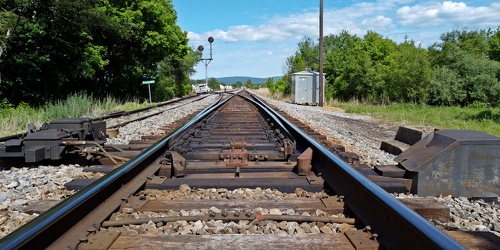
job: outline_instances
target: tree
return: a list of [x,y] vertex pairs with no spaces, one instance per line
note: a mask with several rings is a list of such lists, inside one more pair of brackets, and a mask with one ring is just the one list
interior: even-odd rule
[[326,88],[326,98],[338,98],[342,100],[347,100],[354,97],[358,98],[362,98],[365,94],[362,80],[366,73],[367,69],[370,63],[368,54],[363,50],[362,39],[354,35],[349,34],[347,31],[343,31],[340,35],[336,36],[332,35],[330,39],[332,42],[333,48],[325,57],[325,63],[324,72],[326,72],[328,84]]
[[[72,1],[68,0],[30,1],[17,1],[13,0],[2,6],[0,15],[2,22],[0,38],[1,58],[0,71],[2,78],[2,84],[0,88],[0,98],[7,97],[12,103],[17,103],[21,100],[31,103],[61,98],[72,92],[85,91],[97,97],[112,95],[118,97],[127,97],[131,93],[148,94],[141,84],[141,80],[157,78],[164,67],[160,63],[170,64],[168,71],[179,85],[174,89],[177,94],[185,93],[185,88],[181,84],[186,82],[185,76],[190,72],[183,64],[189,60],[185,57],[189,52],[187,34],[176,25],[176,14],[170,1],[142,0],[114,1]],[[8,25],[3,27],[4,20]]]
[[427,53],[425,49],[416,47],[413,41],[409,40],[399,44],[394,52],[388,57],[389,63],[389,71],[387,75],[386,86],[384,90],[391,100],[402,102],[424,102],[427,100],[427,96],[430,85],[432,79],[433,73]]
[[495,31],[491,33],[493,34],[489,37],[488,42],[488,57],[492,60],[494,60],[500,62],[500,27]]
[[441,43],[436,43],[429,47],[429,52],[433,64],[436,68],[436,75],[432,83],[429,101],[433,104],[456,104],[465,105],[477,102],[487,103],[495,106],[499,104],[498,97],[500,93],[500,88],[499,81],[500,77],[499,64],[497,55],[499,50],[500,36],[497,29],[495,32],[482,30],[471,31],[465,30],[455,30],[451,32],[444,33],[441,37]]
[[269,93],[275,94],[276,92],[275,84],[274,83],[274,79],[272,78],[268,78],[265,83],[266,88],[271,92]]
[[465,51],[460,50],[455,52],[454,59],[449,65],[441,66],[436,71],[436,76],[431,88],[431,103],[436,104],[456,104],[465,105],[476,102],[486,103],[497,107],[500,103],[498,96],[500,96],[500,82],[498,78],[500,74],[500,63],[483,57],[479,58]]
[[212,77],[213,78],[208,79],[208,86],[213,90],[220,90],[220,84],[221,84],[217,79]]
[[385,77],[389,70],[389,62],[388,58],[396,49],[396,43],[387,38],[383,38],[382,35],[372,31],[368,31],[366,35],[363,38],[362,45],[363,51],[365,51],[369,57],[365,65],[366,69],[365,70],[366,73],[362,79],[362,87],[363,85],[362,97],[374,101],[385,101],[387,97],[384,95]]
[[172,98],[175,96],[182,97],[189,93],[191,89],[191,84],[188,77],[195,72],[193,68],[198,61],[198,56],[199,52],[189,48],[187,54],[180,61],[173,60],[169,61],[165,60],[159,63],[158,68],[158,76],[156,79],[156,83],[154,87],[154,91],[153,100],[158,101],[167,100]]
[[428,103],[436,105],[453,105],[459,103],[463,103],[465,100],[467,95],[462,82],[457,72],[454,70],[446,66],[437,66],[435,70],[435,74],[429,90],[429,96]]
[[243,86],[243,83],[240,81],[236,81],[234,85],[233,84],[234,88],[239,88]]
[[247,81],[245,83],[245,87],[249,89],[253,89],[254,87],[252,83],[251,79],[247,79]]
[[483,30],[476,30],[470,31],[466,29],[454,30],[450,32],[443,33],[440,37],[441,42],[435,43],[428,48],[431,61],[433,66],[442,65],[447,65],[449,62],[454,60],[453,56],[456,55],[456,51],[465,51],[476,57],[485,57],[488,53],[488,37],[490,32]]
[[[305,68],[310,68],[314,70],[318,70],[319,68],[319,46],[314,43],[314,41],[310,38],[305,38],[305,39],[298,43],[298,50],[295,56],[300,57],[302,61],[302,65],[295,65],[296,67],[293,67],[298,71],[305,70]],[[302,67],[300,68],[296,68],[298,67]]]

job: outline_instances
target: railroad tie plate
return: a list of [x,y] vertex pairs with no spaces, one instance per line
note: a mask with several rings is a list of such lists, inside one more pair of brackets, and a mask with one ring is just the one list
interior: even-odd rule
[[355,248],[355,249],[360,250],[377,250],[381,247],[380,246],[375,236],[368,232],[360,230],[355,230],[357,231],[351,231],[345,232],[345,234]]
[[109,249],[111,246],[115,241],[121,234],[121,232],[112,232],[105,230],[107,231],[99,231],[95,234],[89,236],[86,242],[82,243],[78,246],[78,249],[86,250],[87,249]]

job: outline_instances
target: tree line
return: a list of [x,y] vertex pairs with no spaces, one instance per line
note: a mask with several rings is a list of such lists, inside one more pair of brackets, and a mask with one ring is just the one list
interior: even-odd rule
[[69,94],[83,91],[97,98],[112,96],[118,98],[130,98],[138,96],[148,97],[148,88],[141,84],[143,80],[155,79],[155,84],[151,85],[153,100],[164,100],[176,95],[185,95],[191,88],[189,78],[200,55],[187,45],[188,41],[187,34],[176,24],[177,16],[170,0],[107,0],[103,1],[41,0],[24,1],[20,0],[5,0],[0,4],[0,99],[16,105],[21,102],[37,105],[53,100],[62,99]]
[[[243,86],[249,89],[257,89],[259,88],[261,84],[254,84],[251,79],[247,79],[244,84],[240,81],[236,81],[235,83],[231,84],[226,84],[225,82],[221,82],[217,80],[218,79],[212,77],[207,79],[207,84],[210,88],[211,89],[216,91],[221,89],[220,85],[221,86],[225,86],[230,85],[234,88],[240,88]],[[205,79],[200,79],[196,80],[191,80],[191,84],[193,85],[198,84],[203,84],[205,83]],[[272,78],[269,79],[272,80]]]
[[[500,27],[495,30],[455,30],[442,34],[439,41],[426,48],[409,39],[399,44],[373,31],[368,31],[362,38],[345,31],[337,35],[324,36],[324,71],[326,75],[325,98],[345,101],[356,99],[376,103],[405,102],[425,103],[433,105],[466,105],[474,103],[480,103],[496,107],[500,105]],[[290,95],[291,75],[306,68],[319,69],[319,46],[309,37],[298,43],[297,51],[286,60],[284,76],[274,84],[271,80],[266,83],[271,92],[282,92]]]

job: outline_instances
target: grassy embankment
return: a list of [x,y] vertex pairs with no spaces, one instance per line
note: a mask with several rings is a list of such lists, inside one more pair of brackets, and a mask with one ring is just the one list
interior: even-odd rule
[[442,129],[476,130],[497,136],[500,136],[500,108],[493,108],[480,105],[470,105],[465,107],[451,106],[432,106],[421,104],[402,104],[380,105],[371,105],[354,102],[340,103],[336,102],[334,106],[338,107],[350,113],[364,114],[387,121],[395,122],[406,125],[415,126],[420,126],[427,125]]
[[[354,101],[346,102],[331,101],[326,104],[332,107],[340,108],[346,112],[367,115],[385,122],[411,126],[422,126],[426,125],[441,129],[475,130],[494,135],[500,137],[500,108],[493,108],[482,105],[470,105],[465,107],[451,106],[433,106],[422,104],[402,104],[380,105],[373,105]],[[270,98],[277,99],[290,102],[290,98],[284,98],[278,94],[272,95],[265,89],[252,90],[252,91]]]
[[136,101],[132,101],[124,103],[112,98],[106,98],[105,100],[95,101],[92,97],[85,94],[76,94],[69,97],[65,100],[53,102],[39,108],[33,108],[26,105],[22,104],[15,108],[7,103],[0,103],[0,137],[6,136],[27,131],[27,124],[32,123],[38,128],[45,122],[49,122],[53,119],[67,117],[95,117],[118,111],[125,111],[145,107],[145,103],[140,103]]

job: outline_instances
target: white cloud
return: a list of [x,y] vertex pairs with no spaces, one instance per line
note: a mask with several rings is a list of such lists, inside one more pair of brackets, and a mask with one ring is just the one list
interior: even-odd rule
[[[214,30],[201,35],[189,33],[188,36],[192,42],[199,41],[199,37],[213,36],[216,40],[230,43],[235,42],[249,41],[254,42],[276,42],[290,40],[297,42],[305,37],[318,37],[319,33],[319,17],[318,8],[311,8],[299,13],[287,15],[276,15],[267,18],[263,24],[253,26],[247,25],[229,26],[226,31],[220,30]],[[357,34],[361,34],[370,29],[384,29],[392,27],[393,23],[391,18],[384,14],[393,9],[396,4],[407,3],[412,0],[393,0],[391,1],[367,2],[357,3],[345,8],[339,9],[324,9],[324,34],[336,34],[344,30]]]
[[[324,10],[324,35],[337,34],[346,29],[349,33],[363,36],[368,29],[377,32],[397,42],[402,42],[406,36],[427,46],[439,40],[439,35],[455,28],[497,28],[500,23],[500,2],[476,7],[463,2],[429,0],[411,5],[416,1],[410,0],[380,0],[371,2],[358,2],[344,8],[330,8]],[[293,14],[262,17],[263,22],[255,25],[239,25],[231,26],[224,30],[214,30],[201,34],[188,32],[191,46],[208,45],[207,38],[212,35],[215,39],[214,48],[214,60],[210,66],[210,74],[216,76],[240,75],[257,76],[265,77],[282,73],[282,67],[287,57],[293,54],[297,47],[297,43],[305,37],[316,39],[319,35],[319,17],[318,8],[312,8]],[[200,68],[199,73],[204,73],[204,68]]]
[[401,24],[409,26],[415,26],[419,27],[434,26],[445,23],[457,26],[469,26],[496,25],[500,24],[500,3],[494,3],[489,6],[482,6],[478,7],[470,6],[463,2],[444,1],[443,3],[422,5],[418,4],[413,6],[404,6],[397,10],[396,14],[400,20]]
[[368,19],[363,20],[361,23],[363,26],[367,27],[367,29],[372,30],[376,28],[382,28],[391,27],[392,25],[392,19],[384,16],[382,15],[380,15],[374,18]]

